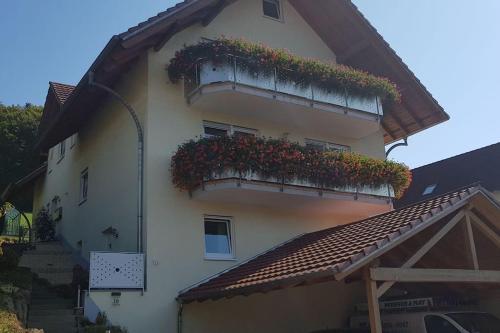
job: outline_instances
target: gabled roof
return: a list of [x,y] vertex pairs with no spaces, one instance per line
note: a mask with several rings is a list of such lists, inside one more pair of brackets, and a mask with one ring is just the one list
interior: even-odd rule
[[[47,93],[43,110],[43,112],[38,130],[39,134],[47,128],[51,126],[58,117],[60,117],[64,106],[66,102],[71,95],[75,88],[75,86],[54,82],[49,82],[49,87]],[[60,139],[67,138],[65,136]]]
[[[389,78],[397,84],[403,92],[403,100],[401,104],[396,105],[392,111],[384,116],[382,124],[385,131],[385,142],[389,143],[408,136],[449,119],[447,114],[403,62],[349,0],[314,0],[290,0],[291,4],[332,50],[336,55],[339,62]],[[101,90],[90,89],[88,84],[89,72],[94,72],[95,81],[112,86],[133,63],[150,48],[159,50],[173,35],[191,25],[196,24],[208,25],[223,8],[236,0],[186,0],[118,35],[113,36],[106,46],[80,81],[64,105],[62,114],[53,114],[48,121],[40,126],[40,148],[47,149],[77,131],[85,122],[90,113],[95,111],[104,95]]]
[[[395,207],[401,207],[421,201],[431,197],[445,193],[457,188],[463,187],[471,184],[478,183],[483,187],[490,191],[500,191],[500,142],[495,144],[432,163],[412,170],[412,183],[405,193],[404,196],[395,203]],[[425,188],[435,185],[436,185],[432,192],[424,195]]]
[[75,87],[75,86],[70,85],[56,82],[49,82],[50,88],[54,90],[53,91],[58,102],[62,105],[66,102],[70,95],[73,91]]
[[257,292],[266,292],[271,290],[344,278],[415,234],[426,229],[441,219],[453,213],[466,204],[473,197],[481,193],[489,198],[489,194],[479,186],[455,191],[418,204],[352,223],[302,235],[263,254],[180,292],[178,299],[182,302],[200,301],[238,295],[246,295]]

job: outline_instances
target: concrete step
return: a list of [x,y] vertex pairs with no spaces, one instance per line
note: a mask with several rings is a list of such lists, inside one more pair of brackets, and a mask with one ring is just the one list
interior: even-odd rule
[[50,272],[48,273],[37,273],[38,277],[42,279],[46,280],[52,285],[67,285],[71,284],[73,278],[73,274],[68,272],[62,273],[56,273]]
[[45,266],[43,267],[34,267],[30,270],[34,273],[39,274],[43,273],[48,274],[54,274],[67,273],[72,274],[73,270],[73,266],[65,266],[67,267],[61,266]]
[[54,324],[36,323],[28,323],[28,327],[31,328],[43,329],[45,333],[76,333],[77,331],[76,325],[62,324],[57,324],[59,323]]
[[74,305],[75,305],[73,301],[73,300],[58,299],[55,299],[51,300],[32,300],[31,305],[30,311],[33,310],[33,311],[42,310],[69,310],[73,309]]
[[49,325],[54,324],[58,324],[71,325],[69,326],[76,324],[76,320],[74,316],[72,315],[67,315],[63,316],[48,314],[50,315],[30,315],[29,318],[29,323],[36,324],[44,323]]
[[30,311],[30,318],[32,318],[38,316],[46,316],[50,315],[65,316],[73,316],[74,314],[74,310],[72,309],[65,309],[67,308],[62,309],[58,308],[52,309],[42,309],[38,307],[36,308],[31,308]]
[[65,254],[23,254],[20,260],[19,265],[23,267],[31,267],[52,265],[53,266],[73,266],[73,260],[71,255]]

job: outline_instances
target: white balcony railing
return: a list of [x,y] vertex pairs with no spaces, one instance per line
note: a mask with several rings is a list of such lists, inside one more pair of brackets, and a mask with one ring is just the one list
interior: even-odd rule
[[255,173],[251,172],[241,175],[233,171],[227,171],[219,175],[214,175],[209,179],[205,179],[206,182],[215,182],[224,180],[233,179],[240,181],[250,181],[274,184],[278,184],[281,186],[291,186],[312,189],[316,189],[320,195],[325,191],[361,196],[368,196],[384,198],[395,198],[393,187],[387,184],[379,186],[372,186],[368,185],[354,186],[330,187],[323,187],[321,188],[307,181],[303,180],[295,179],[287,181],[283,181],[278,179],[264,179]]
[[270,73],[262,72],[250,72],[245,65],[248,60],[234,56],[228,55],[227,60],[219,63],[215,63],[211,61],[201,60],[193,66],[192,76],[185,79],[185,87],[186,97],[190,103],[192,98],[201,92],[199,91],[204,87],[218,83],[229,83],[233,85],[233,89],[237,86],[242,86],[255,88],[274,93],[287,95],[299,98],[304,100],[312,106],[315,104],[325,104],[332,105],[350,110],[360,111],[366,113],[374,115],[378,118],[383,116],[383,110],[380,98],[376,96],[368,97],[359,96],[337,91],[328,91],[314,84],[303,84],[299,82],[291,82],[279,79],[281,73],[276,69]]

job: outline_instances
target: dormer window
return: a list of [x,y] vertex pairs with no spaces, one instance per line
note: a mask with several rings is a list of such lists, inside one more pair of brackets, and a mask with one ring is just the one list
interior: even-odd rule
[[424,189],[424,190],[422,194],[423,195],[425,196],[426,195],[432,194],[435,189],[437,186],[437,184],[433,184],[428,186]]
[[264,16],[274,19],[279,20],[283,19],[282,18],[281,8],[279,0],[263,0],[263,10]]

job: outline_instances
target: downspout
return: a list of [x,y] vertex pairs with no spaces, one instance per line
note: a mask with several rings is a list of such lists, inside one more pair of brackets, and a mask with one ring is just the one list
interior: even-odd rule
[[398,147],[404,146],[408,146],[408,139],[406,136],[404,139],[403,137],[403,142],[397,143],[390,147],[386,153],[386,159],[392,151],[393,150]]
[[137,129],[138,143],[137,154],[138,152],[138,172],[137,181],[138,185],[137,200],[137,242],[136,247],[138,253],[143,253],[143,193],[144,173],[143,169],[144,161],[144,136],[143,129],[136,112],[130,104],[120,95],[115,91],[104,85],[94,81],[94,72],[89,71],[88,76],[88,84],[101,89],[112,95],[115,98],[125,107],[132,118]]
[[182,333],[183,323],[183,302],[179,300],[178,301],[178,310],[177,327],[177,333]]

